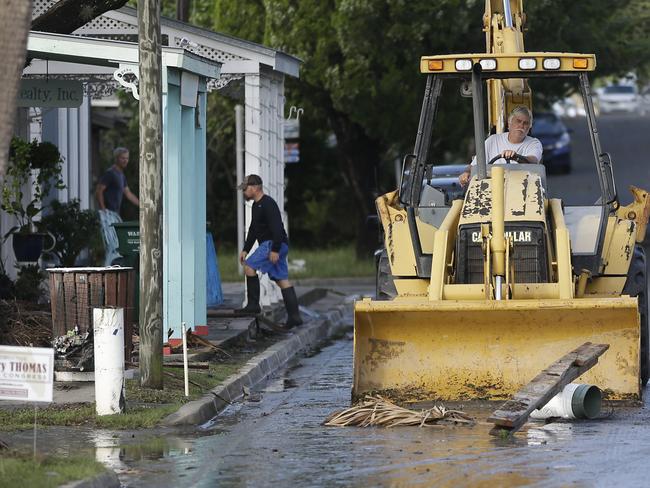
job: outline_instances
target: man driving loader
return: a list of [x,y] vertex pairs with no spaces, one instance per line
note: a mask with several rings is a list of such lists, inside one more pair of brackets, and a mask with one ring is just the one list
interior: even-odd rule
[[[539,140],[527,135],[532,125],[533,117],[531,112],[526,106],[518,106],[513,109],[508,118],[508,125],[509,131],[489,136],[485,142],[486,159],[489,163],[494,163],[502,158],[508,163],[514,164],[521,163],[538,163],[542,156],[542,145]],[[476,164],[476,155],[464,172],[459,175],[459,181],[464,188],[470,181],[471,166]]]

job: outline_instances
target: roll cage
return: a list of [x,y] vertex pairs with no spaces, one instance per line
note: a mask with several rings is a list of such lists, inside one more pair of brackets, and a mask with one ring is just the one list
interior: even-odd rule
[[[428,73],[422,106],[413,153],[404,157],[399,192],[399,202],[406,207],[414,248],[419,277],[430,275],[431,256],[423,253],[419,243],[415,218],[415,209],[419,206],[423,186],[431,172],[432,164],[428,163],[431,139],[443,82],[446,79],[459,79],[471,87],[471,95],[473,103],[474,136],[477,160],[477,177],[482,180],[487,174],[484,145],[485,135],[485,122],[483,99],[484,81],[490,79],[569,77],[577,78],[584,104],[601,196],[597,205],[600,206],[601,220],[595,255],[587,259],[582,259],[581,266],[598,275],[606,227],[606,219],[619,207],[613,172],[611,156],[601,148],[592,98],[592,94],[587,71],[591,71],[595,66],[595,58],[590,55],[565,55],[566,59],[561,57],[562,65],[559,69],[550,71],[536,70],[509,70],[487,71],[483,70],[482,61],[489,56],[483,55],[466,56],[458,55],[453,58],[445,57],[423,57],[421,63],[421,71]],[[450,69],[448,64],[455,60],[471,59],[473,63],[470,71],[461,71]],[[583,70],[564,69],[566,62],[571,59],[587,59],[586,66]],[[433,72],[427,68],[433,66],[430,61],[443,61],[443,69]],[[511,68],[517,60],[517,56],[508,56],[509,63],[502,63]],[[533,54],[527,53],[519,57],[531,58]]]

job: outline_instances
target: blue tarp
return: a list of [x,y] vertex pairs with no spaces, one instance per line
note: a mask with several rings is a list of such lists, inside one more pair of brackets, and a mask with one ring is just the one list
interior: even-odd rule
[[223,303],[223,295],[221,285],[221,280],[216,251],[211,233],[206,233],[206,249],[207,271],[206,275],[207,289],[207,307],[215,307]]

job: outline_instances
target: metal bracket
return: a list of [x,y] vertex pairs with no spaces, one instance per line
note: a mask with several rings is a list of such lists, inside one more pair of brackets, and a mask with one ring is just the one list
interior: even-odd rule
[[135,65],[124,65],[117,69],[113,74],[114,79],[118,81],[121,85],[132,92],[133,96],[136,100],[139,100],[138,88],[139,76],[139,68]]

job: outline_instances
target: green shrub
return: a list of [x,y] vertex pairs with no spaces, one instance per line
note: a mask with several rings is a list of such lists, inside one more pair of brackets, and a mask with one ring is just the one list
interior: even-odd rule
[[94,237],[99,235],[100,223],[96,213],[91,210],[81,210],[79,200],[75,199],[64,204],[57,201],[52,202],[50,212],[43,216],[39,224],[39,229],[50,232],[55,237],[55,247],[49,252],[56,256],[63,266],[69,267],[74,266],[77,258],[82,251],[92,243]]

